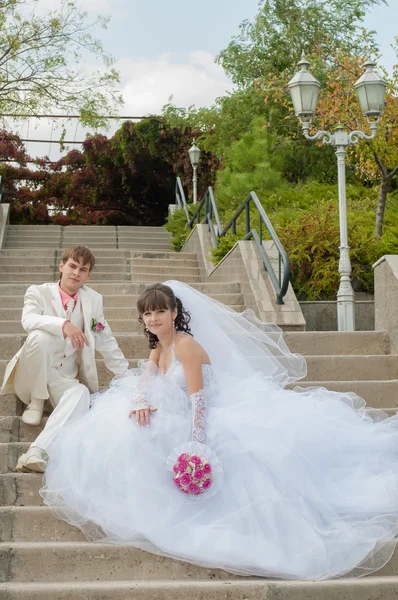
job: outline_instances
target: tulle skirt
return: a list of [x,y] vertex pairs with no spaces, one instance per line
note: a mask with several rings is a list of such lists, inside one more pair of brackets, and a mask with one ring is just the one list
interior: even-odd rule
[[192,417],[187,396],[178,386],[160,376],[152,386],[150,402],[159,409],[152,416],[150,427],[141,428],[129,417],[132,391],[139,381],[139,372],[135,370],[98,397],[92,409],[83,417],[71,422],[58,435],[49,450],[49,462],[41,495],[57,516],[80,528],[90,540],[129,545],[203,566],[219,567],[231,573],[291,579],[322,579],[348,574],[361,576],[381,568],[391,557],[398,528],[398,416],[387,417],[382,411],[368,409],[357,395],[331,392],[323,388],[284,390],[257,375],[238,381],[226,376],[221,386],[208,384],[207,444],[220,460],[224,473],[221,487],[213,496],[192,498],[178,490],[164,464],[173,450],[191,437]]

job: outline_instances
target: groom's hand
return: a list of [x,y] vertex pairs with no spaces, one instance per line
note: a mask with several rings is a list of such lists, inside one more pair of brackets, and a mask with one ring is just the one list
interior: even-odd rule
[[64,325],[63,329],[64,337],[69,338],[74,349],[79,350],[83,350],[84,344],[89,345],[88,339],[87,338],[81,329],[76,326],[69,321],[67,321]]

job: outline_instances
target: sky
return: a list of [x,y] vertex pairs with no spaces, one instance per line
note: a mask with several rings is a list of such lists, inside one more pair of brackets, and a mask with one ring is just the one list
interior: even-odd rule
[[[107,31],[98,30],[97,34],[107,51],[113,55],[116,61],[115,66],[121,76],[121,89],[125,104],[120,110],[120,115],[139,116],[159,112],[172,95],[174,104],[181,106],[210,106],[216,98],[233,89],[233,85],[220,66],[213,62],[216,56],[239,31],[239,24],[246,19],[253,20],[258,10],[258,0],[202,0],[196,3],[185,0],[145,0],[76,0],[88,13],[90,19],[94,19],[97,13],[112,16]],[[396,56],[390,46],[398,32],[398,0],[390,0],[388,7],[383,5],[375,8],[367,17],[365,22],[366,28],[377,30],[377,39],[383,54],[383,63],[390,73]],[[13,127],[23,138],[50,139],[52,124],[46,121],[30,119],[29,123]],[[31,156],[49,155],[52,161],[58,159],[60,155],[58,144],[30,143],[26,147]],[[67,124],[67,139],[79,141],[85,138],[86,131],[75,123]],[[38,0],[42,8],[52,7],[56,0]],[[108,132],[108,136],[115,130],[115,125]]]

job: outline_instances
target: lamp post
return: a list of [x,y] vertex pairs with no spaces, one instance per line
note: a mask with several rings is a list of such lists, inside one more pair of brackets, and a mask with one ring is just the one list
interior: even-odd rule
[[340,284],[337,296],[338,331],[355,331],[355,300],[354,293],[351,283],[351,266],[349,252],[347,229],[346,187],[345,166],[346,148],[362,139],[370,140],[375,137],[378,123],[384,107],[384,100],[387,83],[374,71],[375,63],[370,60],[364,64],[365,72],[358,81],[354,84],[358,97],[363,115],[367,117],[371,131],[370,135],[358,130],[346,132],[340,124],[333,133],[318,131],[313,135],[309,135],[309,128],[316,110],[316,106],[321,85],[308,70],[309,63],[303,52],[299,65],[302,69],[291,80],[288,84],[296,115],[302,125],[303,133],[307,140],[322,140],[324,144],[329,144],[336,148],[338,171],[339,214],[340,228],[340,258],[339,262]]
[[189,150],[189,155],[191,164],[193,168],[193,204],[197,204],[197,168],[199,163],[200,157],[200,150],[195,143],[195,139],[193,139],[193,144]]

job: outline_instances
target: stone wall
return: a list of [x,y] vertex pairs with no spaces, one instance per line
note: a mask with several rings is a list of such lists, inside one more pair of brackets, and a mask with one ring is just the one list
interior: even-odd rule
[[[308,302],[299,302],[306,322],[306,330],[311,331],[337,331],[337,301],[318,301]],[[360,300],[355,302],[355,325],[356,331],[371,331],[375,329],[375,313],[374,302],[369,300],[365,301]]]
[[376,330],[387,331],[390,337],[391,349],[391,353],[398,354],[398,255],[386,255],[374,264],[375,284],[375,326]]

